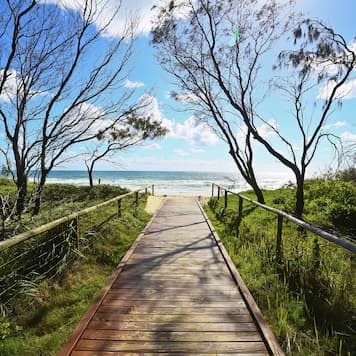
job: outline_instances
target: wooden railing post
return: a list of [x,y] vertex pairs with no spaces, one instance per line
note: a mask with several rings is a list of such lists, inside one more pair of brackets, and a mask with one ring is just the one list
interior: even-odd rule
[[138,207],[139,199],[139,194],[138,190],[135,194],[135,206]]
[[146,186],[145,191],[145,196],[147,196],[148,192],[148,188]]
[[152,196],[154,196],[154,184],[152,184]]
[[214,183],[212,183],[212,191],[211,195],[213,198],[214,194]]
[[117,214],[118,217],[121,217],[122,213],[122,207],[121,200],[120,198],[117,202],[118,207]]
[[278,215],[277,226],[276,248],[276,261],[279,266],[282,262],[282,237],[283,221],[283,217],[280,215]]
[[228,192],[229,191],[225,190],[224,205],[224,209],[227,209],[227,202],[228,196]]
[[218,191],[217,198],[219,201],[220,197],[220,186],[218,186]]

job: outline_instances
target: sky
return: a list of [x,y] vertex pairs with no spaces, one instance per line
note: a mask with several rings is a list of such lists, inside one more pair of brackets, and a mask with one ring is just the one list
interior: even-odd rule
[[[131,64],[132,69],[128,79],[125,84],[127,88],[136,88],[138,96],[149,92],[153,100],[151,108],[152,114],[163,122],[169,131],[166,137],[125,151],[112,158],[110,163],[103,161],[98,163],[96,170],[111,170],[115,169],[134,170],[177,171],[203,171],[236,172],[234,164],[228,153],[228,147],[215,134],[212,130],[193,116],[192,112],[184,110],[184,103],[180,104],[178,112],[176,102],[168,96],[170,91],[174,89],[172,79],[159,65],[155,57],[155,51],[150,44],[150,37],[149,33],[152,14],[151,7],[157,2],[150,0],[124,0],[120,18],[109,29],[109,36],[117,36],[122,28],[122,23],[126,16],[134,14],[139,16],[139,29],[136,40],[135,50]],[[356,0],[297,0],[296,8],[312,18],[318,17],[330,24],[350,42],[356,34],[356,25],[353,17],[356,12]],[[356,141],[356,81],[349,83],[348,93],[344,99],[342,108],[334,113],[330,118],[328,122],[329,127],[346,142]],[[258,176],[283,176],[292,177],[292,173],[268,154],[262,146],[256,147],[255,166]],[[283,129],[298,150],[298,139],[293,137],[293,130],[284,123],[279,123],[285,114],[285,108],[278,98],[271,98],[263,107],[272,122],[277,122]],[[328,145],[322,144],[314,160],[307,175],[312,176],[336,165],[332,151]],[[62,169],[85,169],[84,163],[77,158],[58,167]],[[273,141],[273,135],[268,127],[261,125],[260,130]],[[85,145],[79,145],[71,149],[70,155],[85,151]],[[63,8],[68,7],[75,8],[75,1],[69,0],[61,0]],[[103,10],[109,13],[117,0],[108,0],[109,6]],[[322,92],[319,92],[318,96],[322,97]],[[270,66],[270,62],[265,65]]]

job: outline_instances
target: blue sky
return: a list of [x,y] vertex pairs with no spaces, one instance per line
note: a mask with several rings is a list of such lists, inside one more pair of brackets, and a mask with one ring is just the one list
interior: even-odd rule
[[[97,170],[123,169],[128,170],[171,170],[237,172],[228,152],[227,146],[208,128],[192,118],[192,113],[182,110],[176,111],[177,103],[169,98],[169,92],[173,89],[172,80],[160,67],[155,58],[155,51],[149,44],[150,9],[156,1],[132,0],[124,0],[125,13],[140,13],[140,25],[141,31],[136,40],[135,53],[131,64],[132,68],[127,86],[137,86],[137,95],[141,95],[148,91],[153,97],[152,113],[161,119],[170,129],[170,133],[163,139],[145,144],[141,147],[136,147],[121,153],[112,159],[115,163],[102,162],[98,163]],[[355,15],[356,11],[356,0],[297,0],[297,9],[312,17],[318,17],[330,24],[338,32],[351,42],[356,33]],[[346,141],[356,141],[356,85],[344,101],[342,109],[334,113],[328,123],[335,134],[339,135]],[[255,167],[259,176],[285,175],[292,178],[291,173],[268,154],[263,147],[256,147],[256,154]],[[278,120],[292,142],[298,147],[297,137],[293,138],[293,129],[284,123],[282,119],[285,113],[283,105],[277,97],[266,102],[263,107],[267,115],[273,120]],[[329,145],[321,146],[309,171],[309,175],[322,171],[335,163],[331,163],[333,155]],[[81,160],[77,159],[58,168],[73,169],[86,169]],[[73,154],[84,150],[83,144],[72,149]],[[118,22],[112,29],[112,35],[121,28]],[[270,68],[272,64],[267,61],[263,64]],[[64,0],[63,4],[70,4],[70,0]],[[180,108],[184,109],[184,103],[180,103]],[[122,19],[126,15],[122,12]],[[268,129],[265,135],[269,135]]]
[[[154,50],[149,46],[149,36],[140,36],[137,42],[137,50],[134,63],[134,69],[130,77],[130,81],[145,83],[139,90],[145,90],[152,88],[162,115],[172,122],[173,132],[163,139],[145,147],[133,149],[122,154],[120,162],[123,168],[135,170],[190,170],[235,171],[234,165],[228,154],[226,145],[212,135],[208,135],[202,138],[204,127],[193,127],[190,112],[178,112],[172,109],[178,105],[169,98],[168,94],[172,87],[170,78],[158,65],[154,56]],[[356,27],[353,16],[356,12],[356,2],[349,0],[298,0],[297,9],[312,17],[318,17],[330,24],[350,41],[356,34]],[[354,97],[344,100],[342,110],[335,112],[329,121],[329,125],[337,124],[332,131],[348,140],[356,140],[356,92]],[[290,174],[287,169],[282,166],[272,157],[268,155],[263,147],[258,147],[256,157],[256,169],[259,175]],[[333,154],[328,145],[323,145],[320,149],[309,171],[310,175],[326,169],[332,160]],[[282,110],[278,110],[279,105],[278,98],[274,98],[273,102],[266,106],[266,110],[271,117],[279,118],[283,116]],[[293,132],[287,135],[293,140]],[[103,163],[100,168],[106,168]],[[271,66],[270,62],[265,64]]]

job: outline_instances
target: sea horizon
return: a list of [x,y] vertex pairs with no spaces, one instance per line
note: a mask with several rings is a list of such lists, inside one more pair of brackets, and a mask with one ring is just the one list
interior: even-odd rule
[[[155,185],[155,193],[158,195],[170,195],[209,196],[211,193],[211,184],[215,183],[225,187],[232,191],[239,192],[251,189],[250,187],[237,172],[219,172],[197,171],[182,171],[126,170],[98,170],[93,172],[93,177],[94,185],[105,184],[119,186],[132,190],[153,184]],[[70,170],[58,169],[50,172],[46,183],[72,184],[82,186],[89,185],[88,174],[86,170]],[[268,177],[262,177],[259,182],[261,188],[268,189],[276,189],[281,187],[291,181],[286,176],[275,174],[274,176]],[[34,178],[36,174],[32,173],[31,177]]]

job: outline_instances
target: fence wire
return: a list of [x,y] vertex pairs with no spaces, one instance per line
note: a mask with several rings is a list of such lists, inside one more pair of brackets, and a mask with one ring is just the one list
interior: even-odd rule
[[[0,250],[0,313],[6,313],[12,309],[17,298],[28,295],[35,297],[37,292],[36,287],[41,280],[57,278],[70,263],[79,256],[81,256],[85,250],[90,244],[90,240],[95,237],[96,233],[109,221],[116,218],[122,218],[125,210],[131,210],[136,206],[141,196],[146,196],[145,193],[137,193],[115,201],[110,201],[107,205],[98,207],[98,209],[82,214],[79,212],[76,217],[68,221],[62,223],[42,233],[37,234],[24,241],[10,247]],[[120,213],[118,210],[118,201],[120,201]]]

